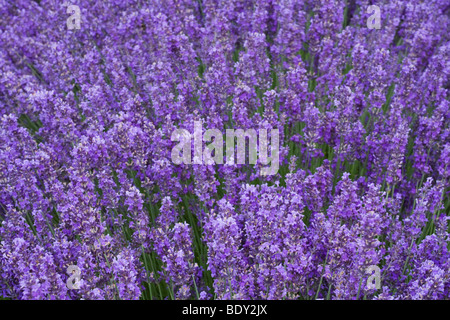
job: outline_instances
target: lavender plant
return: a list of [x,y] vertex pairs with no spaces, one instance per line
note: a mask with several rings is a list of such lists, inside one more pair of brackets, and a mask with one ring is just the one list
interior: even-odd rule
[[[0,298],[14,299],[450,299],[450,98],[450,3],[445,0],[351,0],[347,1],[279,0],[132,0],[110,1],[74,0],[65,4],[54,0],[0,1]],[[279,170],[274,174],[260,175],[265,163],[226,163],[201,163],[173,163],[171,133],[180,128],[192,133],[199,122],[202,132],[214,128],[225,135],[227,129],[279,129]],[[79,289],[67,287],[69,265],[80,269]],[[380,7],[380,28],[367,28],[372,6]],[[380,289],[370,285],[368,267],[380,268]],[[201,149],[210,141],[199,141]]]

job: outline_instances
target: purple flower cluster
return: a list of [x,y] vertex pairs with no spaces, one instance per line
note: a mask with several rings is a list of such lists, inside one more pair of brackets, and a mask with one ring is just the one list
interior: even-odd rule
[[[70,1],[80,8],[80,29],[68,29],[67,6],[56,0],[0,1],[0,239],[0,298],[32,299],[450,299],[450,33],[450,5],[448,0],[349,0],[170,0]],[[192,133],[197,120],[206,129],[279,129],[279,171],[273,175],[260,176],[261,164],[174,164],[171,159],[173,130],[184,129]],[[368,29],[369,5],[380,7],[381,29]],[[79,289],[69,289],[67,268],[73,264],[80,269]],[[370,287],[368,268],[376,266],[380,271],[381,288]]]

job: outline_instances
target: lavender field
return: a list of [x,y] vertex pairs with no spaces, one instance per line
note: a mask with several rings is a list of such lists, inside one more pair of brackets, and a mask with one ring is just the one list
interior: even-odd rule
[[0,299],[126,300],[203,299],[252,300],[256,299],[337,300],[450,300],[450,0],[132,0],[94,1],[0,0]]

